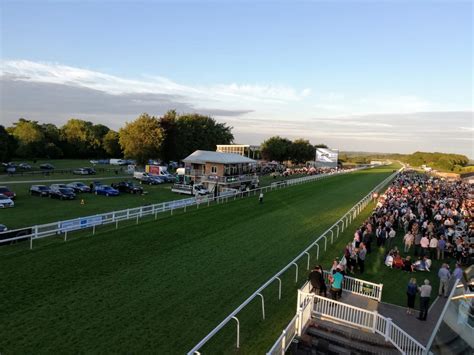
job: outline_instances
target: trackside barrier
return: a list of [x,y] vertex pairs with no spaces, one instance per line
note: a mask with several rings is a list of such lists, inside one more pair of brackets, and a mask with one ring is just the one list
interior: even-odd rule
[[[194,206],[198,208],[202,205],[209,205],[213,202],[217,204],[227,202],[231,199],[241,198],[258,195],[261,191],[265,193],[288,186],[297,185],[322,179],[335,175],[345,174],[360,170],[367,169],[367,167],[351,169],[324,174],[314,175],[298,178],[286,180],[277,186],[273,185],[258,188],[246,191],[226,191],[215,197],[205,196],[201,196],[165,202],[101,214],[45,224],[32,226],[0,233],[0,245],[22,240],[30,240],[30,249],[33,249],[33,241],[39,239],[47,237],[63,235],[65,241],[71,232],[88,229],[92,229],[94,234],[98,226],[111,224],[115,224],[116,230],[119,226],[119,222],[130,220],[134,220],[138,223],[139,219],[148,216],[154,216],[156,221],[158,213],[168,212],[172,215],[175,210],[183,210],[185,213],[187,208]],[[8,238],[2,238],[2,234],[15,235],[16,231],[18,235]],[[31,230],[30,234],[23,233],[27,229]]]
[[[383,316],[376,311],[370,311],[327,298],[310,293],[306,293],[298,290],[298,299],[301,303],[297,315],[310,304],[313,314],[322,318],[336,321],[367,330],[373,333],[377,333],[383,336],[387,342],[391,342],[402,354],[417,355],[422,355],[426,354],[426,348],[397,325],[393,323],[391,319]],[[294,332],[291,337],[286,337],[284,345],[281,336],[279,337],[267,354],[279,354],[284,355],[286,349],[294,338],[302,333]],[[299,329],[306,329],[310,322],[310,319],[306,319],[306,323],[301,325]],[[285,329],[286,332],[292,323]]]
[[[378,284],[370,282],[361,279],[345,276],[342,285],[342,289],[343,291],[355,294],[376,300],[380,303],[382,296],[383,284]],[[306,282],[300,289],[303,293],[309,293],[312,289],[310,282]],[[326,284],[329,284],[329,275],[331,275],[331,272],[324,270],[323,273]]]
[[[289,269],[297,264],[300,259],[307,256],[310,250],[316,245],[317,253],[316,259],[319,260],[319,241],[324,238],[336,228],[336,240],[339,236],[339,226],[342,221],[342,225],[346,224],[349,216],[353,215],[357,216],[371,202],[374,192],[378,192],[394,178],[403,168],[390,175],[375,187],[364,197],[348,211],[336,222],[323,233],[303,251],[291,261],[282,269],[261,286],[239,306],[231,313],[219,324],[188,352],[188,355],[195,354],[200,354],[199,350],[204,345],[228,323],[235,316],[267,287],[277,279],[279,282],[279,300],[281,297],[281,281],[280,276]],[[298,273],[298,269],[296,268],[296,273]],[[344,226],[341,231],[342,233]]]

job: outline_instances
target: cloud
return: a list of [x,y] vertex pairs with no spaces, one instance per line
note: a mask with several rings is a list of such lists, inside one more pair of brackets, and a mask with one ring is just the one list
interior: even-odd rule
[[239,103],[241,105],[247,103],[283,103],[301,100],[310,94],[310,89],[297,90],[288,86],[277,85],[241,84],[232,83],[228,84],[218,84],[207,86],[192,86],[180,84],[162,76],[145,76],[140,80],[123,78],[87,69],[71,67],[55,63],[42,63],[23,60],[2,61],[1,71],[3,75],[13,76],[18,80],[75,86],[102,91],[113,95],[134,94],[156,94],[177,95],[190,102],[200,101],[208,104],[222,102],[229,104]]
[[298,89],[285,85],[232,83],[192,86],[178,83],[162,76],[144,76],[138,79],[123,78],[83,68],[76,68],[55,63],[41,63],[19,60],[2,62],[0,81],[0,124],[9,125],[20,117],[62,125],[70,116],[102,123],[116,129],[144,112],[159,116],[171,108],[181,112],[196,112],[214,116],[218,121],[225,122],[234,127],[235,140],[244,143],[258,144],[270,136],[279,135],[291,138],[306,138],[315,143],[324,143],[343,150],[409,152],[417,150],[455,152],[474,157],[473,144],[473,112],[456,110],[447,111],[428,101],[415,96],[397,94],[389,95],[360,93],[356,95],[334,92],[316,93],[309,88]]

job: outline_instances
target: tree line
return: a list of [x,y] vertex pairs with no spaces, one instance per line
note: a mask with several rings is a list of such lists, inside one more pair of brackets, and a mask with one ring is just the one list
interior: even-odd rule
[[198,149],[215,150],[217,144],[229,144],[233,142],[232,128],[223,123],[218,123],[211,117],[194,113],[178,115],[176,111],[172,110],[160,117],[151,116],[145,113],[141,115],[134,120],[125,124],[119,131],[115,131],[104,125],[78,119],[70,119],[63,126],[59,127],[51,123],[41,124],[36,121],[21,118],[9,127],[0,126],[0,161],[9,161],[14,158],[29,159],[46,158],[50,159],[65,158],[102,158],[107,157],[136,159],[138,163],[144,163],[150,158],[160,158],[165,161],[180,160]]
[[261,146],[261,155],[266,160],[282,162],[285,161],[291,161],[295,164],[301,164],[310,161],[314,161],[315,158],[316,148],[329,148],[324,144],[313,145],[307,140],[301,139],[297,139],[293,141],[279,136],[274,136],[264,141]]

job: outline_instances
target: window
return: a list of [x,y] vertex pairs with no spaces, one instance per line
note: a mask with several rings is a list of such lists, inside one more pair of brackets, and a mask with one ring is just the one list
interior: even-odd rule
[[211,166],[211,173],[216,174],[217,172],[217,166]]

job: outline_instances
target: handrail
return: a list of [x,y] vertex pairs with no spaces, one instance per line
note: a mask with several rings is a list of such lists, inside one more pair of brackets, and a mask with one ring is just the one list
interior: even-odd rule
[[[298,302],[305,307],[309,304],[314,305],[313,311],[322,315],[328,318],[332,318],[338,321],[346,323],[370,330],[385,337],[386,341],[390,341],[398,350],[405,354],[416,355],[426,354],[427,348],[391,321],[391,319],[379,314],[377,311],[370,311],[338,301],[334,300],[311,293],[303,292],[298,289]],[[267,354],[276,354],[275,350],[281,345],[281,337],[279,337]],[[303,308],[299,306],[296,317]],[[284,355],[284,350],[282,346],[280,354]],[[296,336],[296,334],[292,334],[290,341]],[[316,298],[319,302],[313,302]],[[302,329],[306,325],[301,325]],[[302,298],[305,301],[301,302]]]
[[[29,239],[31,250],[33,240],[39,239],[51,236],[56,236],[65,233],[81,230],[88,228],[115,223],[117,228],[120,221],[128,220],[140,217],[156,214],[174,210],[193,206],[197,206],[203,203],[219,202],[235,194],[234,193],[226,192],[214,197],[195,197],[168,201],[157,204],[147,205],[116,211],[49,223],[0,232],[0,245],[14,241]],[[345,174],[364,169],[366,167],[362,168],[350,169],[334,173],[321,174],[286,180],[286,186],[323,179],[335,175]],[[251,192],[263,191],[264,192],[272,191],[274,188],[270,186],[265,186],[246,191],[238,192],[234,195],[249,196]],[[13,235],[18,233],[13,237],[2,239],[2,235]]]
[[188,355],[195,353],[219,331],[238,313],[256,297],[258,293],[260,293],[280,276],[310,250],[313,246],[317,244],[320,239],[337,225],[352,211],[356,210],[358,206],[361,202],[364,207],[368,204],[372,197],[372,193],[382,188],[398,174],[403,169],[403,167],[386,178],[375,187],[342,217],[324,232],[313,242],[297,256],[278,272],[262,285],[251,295],[222,321],[198,343],[188,352]]

